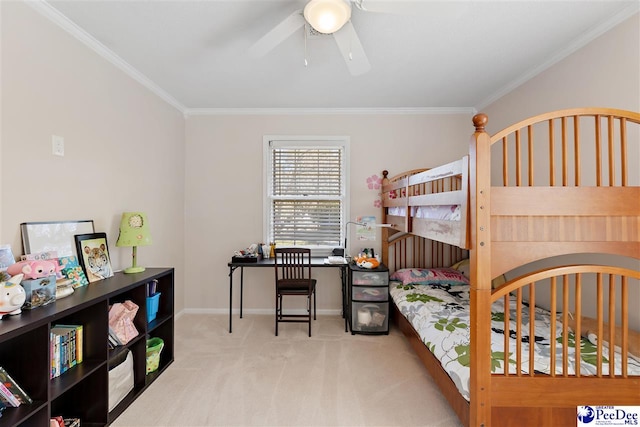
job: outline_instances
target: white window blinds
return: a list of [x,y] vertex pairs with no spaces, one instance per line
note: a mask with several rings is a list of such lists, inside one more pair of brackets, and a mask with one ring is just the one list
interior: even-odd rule
[[345,143],[341,141],[269,141],[269,181],[268,185],[269,211],[269,229],[268,240],[279,246],[297,246],[329,248],[340,246],[342,220],[344,216],[345,184]]

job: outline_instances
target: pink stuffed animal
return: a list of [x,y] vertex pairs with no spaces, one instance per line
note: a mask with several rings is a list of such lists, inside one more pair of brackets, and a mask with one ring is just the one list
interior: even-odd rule
[[7,273],[13,276],[20,274],[24,274],[24,279],[36,279],[56,274],[57,270],[57,263],[47,260],[36,260],[32,261],[21,261],[11,265],[7,269]]

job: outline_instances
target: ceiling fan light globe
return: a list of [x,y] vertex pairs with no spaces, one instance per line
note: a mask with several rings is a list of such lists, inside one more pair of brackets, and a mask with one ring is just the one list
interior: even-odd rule
[[351,14],[351,6],[349,0],[312,0],[305,6],[303,14],[306,20],[317,31],[326,34],[332,34],[340,29],[350,20]]

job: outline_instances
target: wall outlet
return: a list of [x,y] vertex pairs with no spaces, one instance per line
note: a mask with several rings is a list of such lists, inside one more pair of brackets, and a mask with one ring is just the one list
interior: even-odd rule
[[64,156],[64,138],[60,136],[54,135],[52,135],[52,154],[55,155],[60,156]]

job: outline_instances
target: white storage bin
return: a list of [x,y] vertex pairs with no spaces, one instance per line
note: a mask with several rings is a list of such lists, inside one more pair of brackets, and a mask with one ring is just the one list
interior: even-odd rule
[[132,353],[128,349],[125,361],[110,369],[108,375],[109,382],[108,389],[108,399],[109,411],[112,411],[133,388],[134,386],[133,359]]

